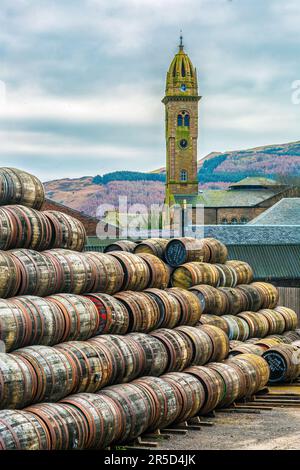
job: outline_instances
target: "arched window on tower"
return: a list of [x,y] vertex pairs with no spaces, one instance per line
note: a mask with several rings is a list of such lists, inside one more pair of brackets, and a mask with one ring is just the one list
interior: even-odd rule
[[182,114],[178,114],[177,119],[177,126],[183,126],[183,118]]
[[187,171],[185,170],[181,170],[180,173],[180,179],[182,182],[186,182],[187,180]]
[[185,114],[184,119],[184,126],[185,126],[189,127],[190,123],[190,119],[189,114]]

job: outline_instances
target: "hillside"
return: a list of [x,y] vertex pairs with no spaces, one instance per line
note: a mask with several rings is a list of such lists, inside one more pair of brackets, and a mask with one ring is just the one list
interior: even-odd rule
[[[161,168],[153,172],[144,174],[124,171],[112,173],[102,176],[89,176],[72,179],[63,179],[46,182],[45,186],[47,197],[63,204],[92,215],[96,214],[97,207],[101,204],[111,204],[118,206],[118,196],[127,196],[129,205],[136,204],[144,204],[149,205],[162,203],[164,199],[164,187],[163,176],[166,168]],[[232,182],[238,181],[247,176],[265,176],[278,179],[284,182],[294,182],[300,179],[300,142],[277,145],[272,145],[245,150],[220,153],[214,151],[198,162],[199,187],[206,189],[210,188],[214,189],[225,188]]]

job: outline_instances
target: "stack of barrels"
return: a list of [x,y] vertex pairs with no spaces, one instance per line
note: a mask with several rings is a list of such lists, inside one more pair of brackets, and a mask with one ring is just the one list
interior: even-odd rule
[[0,220],[3,226],[0,279],[0,338],[7,351],[0,354],[0,449],[74,449],[103,448],[115,443],[131,441],[141,434],[185,421],[197,415],[206,415],[215,408],[229,406],[236,400],[254,393],[264,387],[269,379],[269,363],[256,350],[234,355],[232,341],[252,336],[280,335],[288,329],[293,337],[296,328],[295,313],[277,306],[277,292],[270,284],[252,283],[253,272],[248,264],[239,261],[227,262],[227,248],[215,239],[175,239],[171,240],[151,239],[138,244],[126,240],[115,243],[106,249],[106,253],[82,252],[85,236],[83,225],[64,214],[40,211],[44,195],[41,183],[35,178],[18,170],[0,168],[0,200],[3,205]]

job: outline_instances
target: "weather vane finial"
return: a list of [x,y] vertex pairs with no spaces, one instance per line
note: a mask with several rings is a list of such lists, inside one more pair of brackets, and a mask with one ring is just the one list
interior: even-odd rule
[[184,44],[183,46],[183,41],[182,30],[180,30],[180,39],[179,50],[183,50]]

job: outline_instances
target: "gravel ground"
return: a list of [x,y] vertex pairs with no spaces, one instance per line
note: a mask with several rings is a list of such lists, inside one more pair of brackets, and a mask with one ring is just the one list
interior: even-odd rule
[[162,441],[156,450],[164,449],[169,450],[285,450],[300,450],[300,409],[293,409],[273,408],[273,410],[265,410],[260,412],[260,414],[244,414],[218,412],[215,418],[208,419],[215,424],[210,427],[202,427],[200,431],[188,431],[187,436],[180,436],[172,435],[171,439]]

